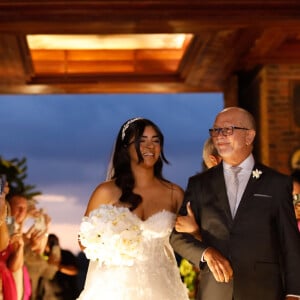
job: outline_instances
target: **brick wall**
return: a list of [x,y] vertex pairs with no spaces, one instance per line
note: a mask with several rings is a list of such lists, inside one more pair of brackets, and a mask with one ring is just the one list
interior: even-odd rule
[[255,150],[256,156],[264,163],[281,172],[288,174],[291,172],[291,158],[292,154],[296,149],[300,149],[300,112],[300,65],[266,65],[246,84],[240,85],[239,103],[243,105],[255,115],[258,126],[256,145]]

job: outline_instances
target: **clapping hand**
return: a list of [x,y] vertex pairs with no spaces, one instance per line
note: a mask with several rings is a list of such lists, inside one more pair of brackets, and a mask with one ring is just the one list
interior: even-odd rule
[[30,229],[27,232],[25,236],[26,236],[29,241],[31,248],[31,250],[37,253],[43,253],[44,250],[47,242],[48,237],[46,229],[44,230],[42,230],[36,229],[34,225],[32,225]]
[[10,243],[14,245],[14,247],[16,250],[20,249],[22,250],[24,246],[24,241],[22,233],[18,232],[14,233],[13,233],[10,240]]

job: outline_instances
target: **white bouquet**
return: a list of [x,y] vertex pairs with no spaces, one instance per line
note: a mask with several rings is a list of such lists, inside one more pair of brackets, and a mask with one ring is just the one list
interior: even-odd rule
[[140,254],[139,245],[142,233],[139,226],[139,220],[128,208],[122,207],[118,207],[111,205],[102,205],[97,209],[91,211],[88,217],[83,217],[80,227],[79,236],[80,243],[85,247],[84,251],[87,258],[93,261],[98,261],[99,266],[106,265],[125,265],[129,266],[133,264],[134,260],[138,258]]

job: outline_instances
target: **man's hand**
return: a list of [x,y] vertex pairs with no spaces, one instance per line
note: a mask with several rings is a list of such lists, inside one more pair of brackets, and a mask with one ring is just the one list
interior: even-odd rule
[[205,252],[203,257],[207,264],[214,277],[217,282],[225,282],[227,283],[232,279],[233,275],[233,271],[229,262],[224,256],[215,249],[213,248],[208,248]]

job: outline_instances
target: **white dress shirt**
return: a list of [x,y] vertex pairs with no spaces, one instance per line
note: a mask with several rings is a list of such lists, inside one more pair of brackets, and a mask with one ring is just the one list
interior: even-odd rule
[[[252,173],[253,168],[255,163],[254,158],[252,154],[251,154],[239,165],[237,166],[241,168],[241,171],[237,174],[239,183],[238,187],[237,196],[236,211],[239,205],[247,184]],[[223,161],[223,166],[225,182],[227,191],[230,191],[230,186],[232,174],[230,170],[232,166],[228,164]],[[229,193],[227,192],[228,196],[229,198]]]

